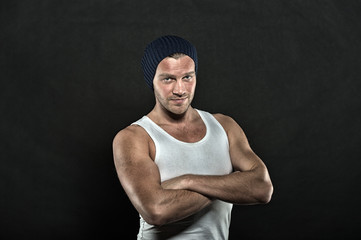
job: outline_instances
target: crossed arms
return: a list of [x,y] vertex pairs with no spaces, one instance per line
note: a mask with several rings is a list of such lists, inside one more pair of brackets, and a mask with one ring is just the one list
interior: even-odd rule
[[146,222],[153,225],[162,225],[182,219],[204,208],[216,199],[236,204],[262,204],[270,202],[273,188],[266,166],[258,156],[251,149],[244,133],[238,124],[231,118],[217,113],[215,116],[227,133],[230,147],[230,155],[234,172],[226,175],[215,176],[211,175],[184,175],[162,182],[157,166],[154,162],[154,144],[143,128],[135,125],[130,126],[119,132],[113,140],[113,151],[116,170],[121,184],[133,205]]

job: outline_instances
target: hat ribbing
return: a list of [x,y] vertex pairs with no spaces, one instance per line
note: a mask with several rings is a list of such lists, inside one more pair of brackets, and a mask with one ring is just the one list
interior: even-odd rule
[[147,45],[142,58],[141,63],[143,70],[145,80],[148,86],[153,90],[153,81],[158,64],[165,58],[175,53],[182,53],[187,55],[192,58],[195,64],[195,70],[197,73],[197,63],[198,65],[196,48],[188,41],[182,38],[177,36],[167,35],[156,39]]

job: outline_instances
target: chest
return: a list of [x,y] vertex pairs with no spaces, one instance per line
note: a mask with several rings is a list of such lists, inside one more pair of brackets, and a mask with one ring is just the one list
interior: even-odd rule
[[190,126],[162,126],[163,130],[164,130],[170,135],[176,139],[183,142],[192,143],[197,142],[204,138],[206,134],[206,127],[204,123],[201,123],[196,125]]
[[191,142],[179,141],[173,136],[166,136],[157,138],[155,146],[155,162],[158,166],[162,181],[185,174],[221,175],[230,173],[232,170],[232,166],[229,151],[229,147],[227,137],[223,130],[216,127],[208,129],[197,137],[204,135],[199,141]]
[[199,142],[193,143],[183,143],[172,141],[159,141],[156,146],[156,153],[155,162],[158,166],[162,181],[185,174],[219,175],[227,174],[231,172],[232,166],[227,142],[223,139],[211,138],[207,137]]

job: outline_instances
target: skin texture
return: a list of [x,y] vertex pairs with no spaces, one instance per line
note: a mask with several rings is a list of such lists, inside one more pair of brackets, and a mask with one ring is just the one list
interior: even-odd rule
[[[220,122],[227,134],[230,146],[230,155],[234,171],[230,174],[218,176],[196,175],[185,175],[161,182],[158,168],[154,161],[156,149],[152,140],[143,128],[136,125],[132,125],[120,131],[113,140],[113,148],[114,160],[119,179],[131,202],[147,223],[155,225],[162,225],[182,219],[202,209],[211,203],[213,199],[217,199],[236,204],[263,204],[269,202],[273,191],[273,187],[266,166],[258,156],[253,152],[241,127],[230,117],[220,114],[214,114],[215,118]],[[153,83],[156,103],[153,109],[147,116],[171,135],[179,140],[186,142],[197,142],[205,136],[206,128],[198,113],[191,105],[194,96],[196,85],[196,79],[193,60],[186,55],[176,59],[169,57],[160,62],[156,71]]]

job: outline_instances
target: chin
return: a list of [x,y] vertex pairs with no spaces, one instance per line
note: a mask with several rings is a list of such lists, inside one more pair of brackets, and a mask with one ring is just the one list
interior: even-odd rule
[[183,115],[189,108],[189,106],[184,106],[180,107],[172,108],[168,109],[168,111],[175,115]]

